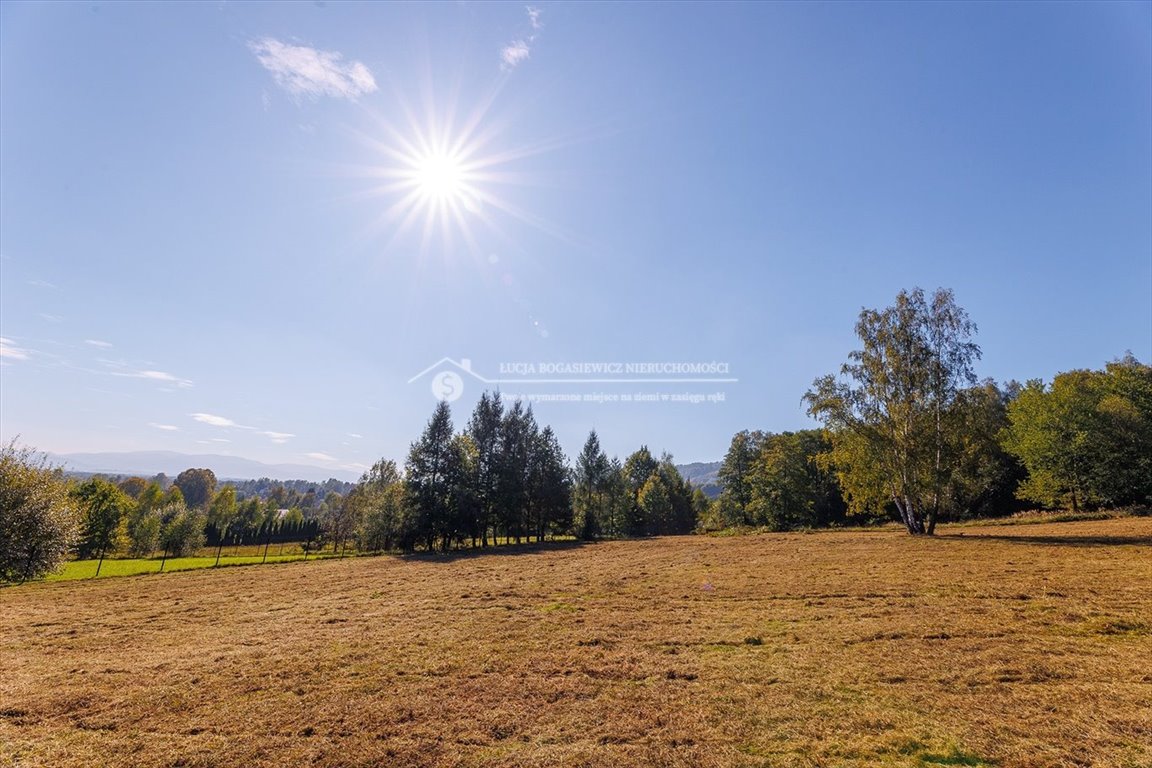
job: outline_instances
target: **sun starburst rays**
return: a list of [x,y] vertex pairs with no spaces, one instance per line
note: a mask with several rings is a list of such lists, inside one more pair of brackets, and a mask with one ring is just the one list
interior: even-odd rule
[[526,145],[508,145],[509,123],[491,114],[496,94],[490,93],[471,110],[459,110],[458,95],[440,110],[426,94],[417,110],[397,93],[398,110],[390,119],[378,116],[373,134],[357,133],[355,137],[379,159],[374,163],[346,169],[353,175],[370,178],[372,185],[349,197],[383,199],[385,206],[363,234],[372,239],[384,237],[389,252],[405,243],[418,244],[421,256],[436,250],[446,261],[466,255],[483,262],[493,250],[523,247],[512,225],[516,221],[569,243],[579,239],[529,211],[521,201],[521,191],[542,185],[541,174],[530,169],[524,162],[580,140],[576,138],[544,140]]
[[449,124],[437,129],[433,121],[423,125],[410,118],[407,135],[390,126],[385,127],[386,139],[373,142],[386,160],[385,164],[372,169],[372,176],[384,183],[372,192],[392,199],[380,223],[398,238],[417,226],[422,230],[421,245],[426,250],[438,236],[448,246],[459,236],[471,247],[478,247],[472,225],[474,220],[488,223],[485,208],[497,201],[490,187],[501,182],[499,175],[488,172],[481,142],[467,132],[454,133]]

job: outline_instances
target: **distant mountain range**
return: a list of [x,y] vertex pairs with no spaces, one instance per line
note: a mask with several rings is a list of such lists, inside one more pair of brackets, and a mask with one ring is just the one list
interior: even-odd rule
[[701,488],[709,498],[714,498],[720,494],[721,488],[718,478],[718,472],[722,462],[697,462],[676,466],[680,474],[694,486]]
[[[148,477],[161,473],[174,477],[187,468],[207,468],[212,470],[220,480],[252,480],[266,477],[277,480],[304,480],[312,482],[322,482],[331,478],[352,482],[359,480],[359,472],[302,464],[269,464],[241,457],[215,454],[188,454],[171,451],[134,451],[130,452],[111,452],[56,454],[51,457],[64,465],[67,471],[90,474],[133,475]],[[681,475],[712,498],[721,493],[717,475],[721,462],[697,462],[676,466]]]
[[353,471],[302,464],[269,464],[240,457],[212,454],[187,454],[170,451],[135,451],[129,452],[77,453],[52,455],[53,459],[64,465],[66,470],[83,473],[150,476],[163,473],[172,477],[189,468],[207,468],[212,470],[219,479],[237,480],[267,478],[279,480],[305,480],[313,482],[322,482],[330,478],[355,482],[360,474]]

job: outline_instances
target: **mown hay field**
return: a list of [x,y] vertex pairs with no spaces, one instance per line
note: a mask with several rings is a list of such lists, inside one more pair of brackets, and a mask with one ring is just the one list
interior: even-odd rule
[[448,556],[362,558],[31,585],[0,590],[0,765],[15,766],[938,766],[1152,766],[1152,517],[1087,522],[945,529],[934,539],[914,539],[893,530],[673,538]]

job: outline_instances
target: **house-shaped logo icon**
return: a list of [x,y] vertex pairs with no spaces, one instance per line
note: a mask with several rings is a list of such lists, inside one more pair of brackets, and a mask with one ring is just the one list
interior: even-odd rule
[[470,359],[464,358],[458,361],[446,356],[412,377],[408,381],[409,385],[432,373],[431,390],[434,398],[447,402],[452,402],[456,400],[463,394],[464,386],[464,377],[460,374],[465,374],[483,383],[489,383],[486,379],[472,370]]

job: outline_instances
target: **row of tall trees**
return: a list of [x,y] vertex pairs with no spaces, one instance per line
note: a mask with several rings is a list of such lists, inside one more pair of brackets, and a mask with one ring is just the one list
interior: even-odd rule
[[337,509],[326,518],[326,530],[335,548],[351,538],[360,550],[415,549],[449,549],[466,544],[484,549],[498,542],[542,541],[549,536],[573,535],[586,539],[683,533],[694,531],[698,512],[707,507],[707,499],[682,478],[667,454],[658,460],[644,446],[622,462],[606,457],[593,430],[574,466],[570,467],[551,427],[538,425],[531,409],[518,400],[506,407],[499,394],[483,393],[462,432],[455,432],[448,403],[438,403],[421,436],[412,444],[402,473],[391,460],[382,460],[370,469]]
[[411,550],[418,548],[447,550],[467,543],[475,547],[488,547],[501,539],[509,541],[543,540],[548,536],[571,531],[570,482],[565,458],[552,428],[538,425],[531,410],[518,401],[506,408],[498,394],[483,394],[463,432],[456,433],[448,403],[439,402],[422,434],[411,446],[402,472],[392,460],[380,459],[343,498],[332,494],[322,516],[324,538],[337,550],[352,542],[360,551]]
[[437,545],[445,550],[466,541],[484,548],[499,537],[518,542],[528,539],[543,540],[547,534],[567,532],[571,524],[570,487],[565,458],[551,427],[539,427],[530,408],[517,401],[505,409],[499,395],[483,394],[464,432],[455,434],[448,404],[440,401],[421,437],[411,445],[405,467],[403,484],[408,514],[396,538],[401,547],[411,549],[418,543],[430,549]]
[[594,430],[589,435],[577,459],[573,474],[575,529],[582,538],[591,539],[601,535],[616,537],[679,534],[692,532],[695,528],[697,511],[707,504],[707,499],[683,479],[667,453],[657,460],[646,446],[642,446],[622,463],[617,459],[608,457],[601,448],[598,436]]

